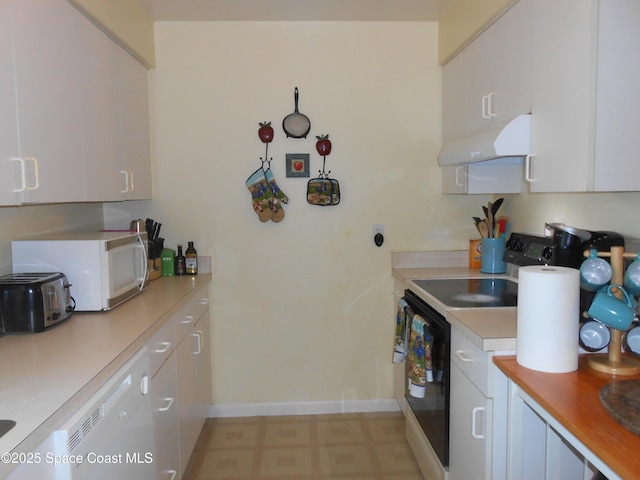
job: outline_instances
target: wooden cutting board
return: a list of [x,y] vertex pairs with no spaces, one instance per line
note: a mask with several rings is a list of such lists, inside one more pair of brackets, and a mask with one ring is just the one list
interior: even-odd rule
[[640,437],[640,380],[624,380],[614,382],[606,385],[601,388],[599,394],[601,403],[606,411],[622,426]]

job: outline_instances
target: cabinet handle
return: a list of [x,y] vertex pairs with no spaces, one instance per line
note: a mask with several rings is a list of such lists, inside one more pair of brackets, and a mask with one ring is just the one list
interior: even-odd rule
[[486,119],[490,119],[496,115],[493,109],[493,99],[496,95],[495,92],[490,92],[490,93],[482,97],[481,107],[482,113],[482,117]]
[[480,413],[484,412],[484,408],[482,407],[475,407],[472,411],[472,418],[471,433],[473,438],[478,439],[484,439],[485,435],[476,433],[477,425],[476,418],[478,413],[481,412]]
[[202,350],[203,336],[203,330],[199,330],[195,332],[197,333],[192,334],[196,339],[197,340],[196,345],[196,350],[193,355],[198,355],[200,354]]
[[20,164],[21,176],[21,187],[13,189],[14,194],[15,193],[20,193],[25,191],[26,189],[26,173],[25,164],[23,159],[19,157],[15,157],[11,159],[11,160]]
[[194,319],[194,317],[190,315],[184,317],[186,318],[180,322],[183,324],[191,324]]
[[535,155],[531,154],[527,154],[525,158],[525,180],[530,183],[537,181],[535,180],[537,179],[533,178],[532,171],[532,160]]
[[203,305],[207,305],[208,303],[208,298],[203,298],[202,300],[201,298],[200,304]]
[[30,187],[26,187],[26,190],[33,191],[33,190],[37,190],[39,187],[39,165],[38,160],[34,157],[25,157],[25,160],[31,161],[33,163],[34,169],[34,185]]
[[120,173],[124,175],[124,177],[125,189],[120,191],[120,193],[128,193],[129,191],[129,172],[127,171],[121,170]]
[[465,166],[456,166],[455,175],[455,185],[458,187],[463,187],[465,183],[461,181],[462,176],[460,173],[464,170]]
[[129,192],[133,192],[135,188],[134,185],[134,175],[133,171],[128,171],[129,175]]
[[171,407],[174,401],[174,398],[172,397],[167,397],[163,399],[164,401],[168,402],[166,406],[157,409],[158,412],[164,412],[168,411]]
[[155,348],[154,353],[164,353],[168,351],[171,345],[171,342],[162,342],[159,344],[163,346],[163,348],[156,349]]
[[140,391],[142,395],[148,395],[149,393],[149,376],[147,375],[143,375],[140,381]]
[[463,350],[456,350],[454,353],[461,361],[466,362],[474,362],[474,359],[471,357],[467,356]]

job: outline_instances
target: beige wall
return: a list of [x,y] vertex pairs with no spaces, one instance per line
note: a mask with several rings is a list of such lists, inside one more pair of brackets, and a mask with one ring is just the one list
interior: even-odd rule
[[640,239],[640,226],[638,210],[640,203],[640,193],[634,193],[533,194],[510,195],[506,197],[504,212],[508,214],[512,220],[514,230],[543,234],[544,222],[560,222],[569,225],[590,230],[607,230],[616,231],[630,238]]
[[518,0],[448,0],[446,8],[441,17],[439,24],[439,34],[438,57],[440,64],[444,64],[486,28]]
[[0,275],[11,273],[11,241],[16,239],[34,234],[73,229],[82,230],[100,230],[103,225],[102,204],[90,204],[37,205],[14,207],[0,207]]
[[68,0],[82,11],[113,38],[121,44],[145,65],[151,69],[155,64],[153,21],[146,11],[134,0]]
[[[436,23],[156,23],[156,69],[149,72],[154,159],[154,201],[108,205],[107,216],[127,225],[129,215],[159,219],[169,246],[195,239],[200,254],[214,256],[213,320],[215,404],[363,400],[392,397],[391,364],[393,304],[390,251],[465,249],[474,230],[471,219],[489,197],[442,196],[436,156],[440,147],[440,68],[437,63],[437,27]],[[266,150],[256,134],[260,121],[271,121],[277,134],[269,149],[275,179],[290,199],[284,220],[279,224],[258,222],[244,181],[259,167]],[[333,142],[333,152],[326,158],[326,167],[340,183],[343,201],[333,208],[306,204],[306,179],[285,177],[285,153],[310,153],[312,176],[322,167],[322,159],[315,150],[315,136],[327,133]],[[312,128],[308,139],[286,139],[281,127],[282,119],[293,110],[293,87],[300,87],[300,111],[310,117]],[[373,246],[372,224],[384,224],[386,240],[382,249]]]

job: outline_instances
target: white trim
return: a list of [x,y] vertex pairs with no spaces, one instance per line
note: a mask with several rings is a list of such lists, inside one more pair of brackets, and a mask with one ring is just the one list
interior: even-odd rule
[[400,411],[399,405],[395,399],[375,399],[373,400],[359,400],[315,402],[277,403],[263,403],[217,404],[210,407],[208,417],[236,417],[259,416],[292,415],[325,414],[374,412]]

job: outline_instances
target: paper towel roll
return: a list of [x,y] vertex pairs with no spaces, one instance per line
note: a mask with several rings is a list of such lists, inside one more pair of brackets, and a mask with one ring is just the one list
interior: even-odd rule
[[545,266],[526,266],[519,269],[519,278],[517,308],[517,363],[523,366],[534,370],[553,373],[573,372],[578,366],[579,316],[580,304],[580,294],[579,271],[573,268]]

